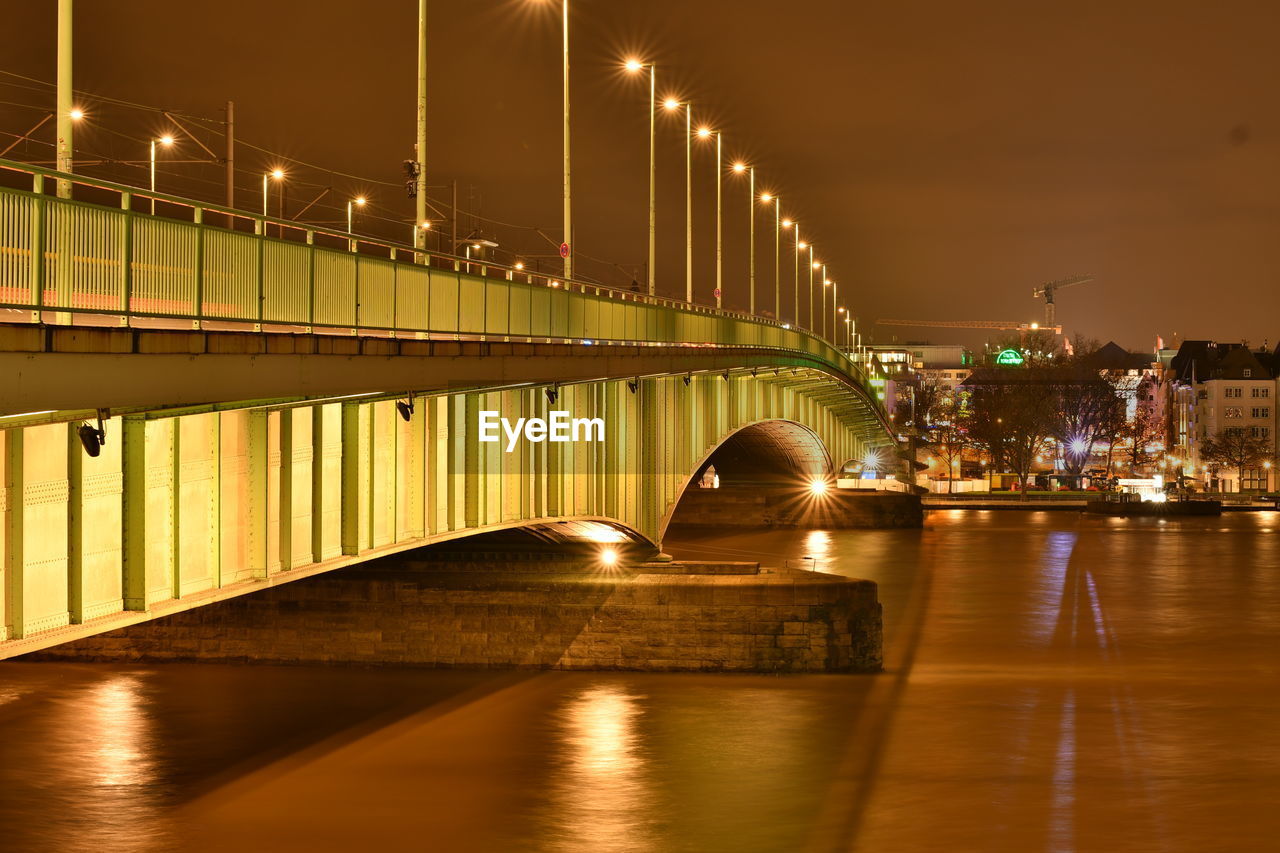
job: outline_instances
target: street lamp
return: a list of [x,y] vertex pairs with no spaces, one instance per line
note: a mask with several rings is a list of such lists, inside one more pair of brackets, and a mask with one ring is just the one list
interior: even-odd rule
[[265,218],[268,214],[269,179],[279,182],[283,181],[285,174],[282,170],[277,168],[263,174],[262,183],[262,214]]
[[150,190],[153,195],[150,201],[151,212],[154,216],[155,210],[155,203],[154,194],[156,190],[156,167],[157,143],[168,147],[174,144],[174,137],[170,135],[166,135],[157,139],[153,137],[150,141]]
[[717,201],[716,226],[716,285],[714,294],[717,310],[722,307],[722,183],[723,176],[722,137],[721,132],[704,127],[699,129],[698,134],[699,138],[706,139],[714,135],[716,142],[716,152],[717,156],[716,165],[717,186],[716,197]]
[[[826,306],[825,289],[821,294],[822,311],[821,314],[821,330],[820,337],[825,338],[827,333],[827,311]],[[827,264],[822,264],[822,280],[823,288],[830,287],[833,283],[827,276]]]
[[823,267],[820,262],[813,259],[812,243],[810,249],[809,255],[810,259],[809,282],[809,331],[812,332],[814,323],[814,271]]
[[644,63],[633,59],[625,63],[626,70],[632,73],[637,73],[646,69],[649,71],[649,230],[648,257],[648,292],[650,296],[655,296],[656,234],[656,164],[655,141],[656,107],[656,66],[652,63]]
[[693,276],[692,251],[693,247],[692,226],[691,147],[692,143],[691,106],[688,102],[682,102],[675,99],[667,99],[664,103],[664,107],[669,111],[684,109],[686,117],[686,131],[685,135],[686,143],[686,302],[691,304],[693,300]]
[[573,242],[571,207],[570,111],[569,21],[569,0],[561,0],[562,8],[562,58],[563,139],[563,241],[566,247],[563,270],[565,282],[571,281],[573,276]]
[[[347,215],[347,231],[349,235],[353,235],[353,223],[354,207],[362,207],[366,205],[367,199],[361,195],[348,201],[346,209]],[[357,245],[356,240],[352,237],[349,241],[349,247],[352,252],[356,251]]]
[[733,165],[734,172],[740,174],[744,172],[748,173],[749,188],[749,312],[753,317],[756,313],[756,303],[755,270],[756,265],[755,238],[755,192],[754,167],[738,162]]

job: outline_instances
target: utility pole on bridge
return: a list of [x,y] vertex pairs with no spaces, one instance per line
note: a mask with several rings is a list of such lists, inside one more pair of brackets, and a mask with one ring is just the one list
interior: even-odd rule
[[[416,149],[415,158],[417,162],[415,222],[413,228],[415,247],[421,250],[426,250],[426,230],[423,226],[426,221],[427,202],[426,197],[426,127],[427,107],[426,103],[427,59],[427,0],[419,0],[417,84],[416,133]],[[450,252],[456,252],[456,246]]]

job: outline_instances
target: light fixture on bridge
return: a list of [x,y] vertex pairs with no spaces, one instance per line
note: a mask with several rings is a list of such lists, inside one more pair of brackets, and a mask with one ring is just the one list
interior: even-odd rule
[[559,394],[557,386],[551,386],[544,389],[544,394],[549,404],[554,405],[557,403]]
[[80,108],[72,108],[68,114],[71,119],[77,121],[81,120],[85,114]]
[[87,423],[81,424],[77,431],[79,439],[87,455],[94,458],[99,456],[101,448],[105,443],[104,412],[100,410],[97,417],[97,426],[95,427]]
[[809,487],[810,492],[815,496],[821,496],[826,495],[829,489],[829,483],[824,479],[815,479],[810,482]]
[[399,414],[404,421],[409,422],[412,418],[415,411],[415,404],[411,395],[405,400],[400,400],[396,402],[396,408]]
[[604,548],[600,553],[600,558],[601,562],[605,567],[612,568],[617,565],[619,557],[617,550],[613,548]]

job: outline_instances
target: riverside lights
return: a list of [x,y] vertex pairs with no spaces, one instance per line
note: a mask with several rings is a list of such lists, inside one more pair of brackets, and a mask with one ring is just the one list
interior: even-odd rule
[[809,485],[810,492],[815,496],[822,496],[827,494],[829,487],[825,479],[814,479]]

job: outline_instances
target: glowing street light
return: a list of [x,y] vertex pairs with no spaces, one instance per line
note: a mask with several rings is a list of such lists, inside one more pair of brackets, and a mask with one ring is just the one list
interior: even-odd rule
[[632,58],[623,65],[628,72],[635,73],[648,69],[649,73],[649,229],[648,256],[648,292],[650,296],[655,295],[656,238],[656,149],[655,136],[656,114],[656,66],[652,63],[645,63]]
[[762,203],[773,203],[775,212],[775,305],[774,318],[776,322],[781,322],[780,311],[780,234],[782,226],[781,213],[781,202],[780,197],[766,192],[761,197]]
[[716,228],[716,285],[714,294],[717,309],[722,308],[722,185],[723,173],[722,136],[721,132],[707,127],[703,127],[698,130],[699,139],[707,139],[714,136],[716,140],[716,184],[717,188],[716,197],[717,201]]
[[809,485],[809,489],[812,495],[820,497],[826,495],[829,489],[829,483],[824,479],[813,479]]
[[755,221],[756,217],[755,204],[755,186],[754,167],[741,162],[735,162],[732,168],[735,173],[740,174],[744,172],[748,173],[749,189],[749,302],[749,313],[754,316],[756,312],[756,274]]
[[[152,138],[150,141],[150,168],[149,172],[150,180],[150,190],[154,197],[156,189],[156,166],[157,144],[169,147],[173,145],[175,141],[173,135],[166,135],[159,138]],[[155,210],[155,200],[153,196],[150,200],[151,213],[154,214]]]
[[[266,172],[262,173],[262,215],[266,216],[266,197],[268,197],[268,181],[274,181],[281,184],[284,180],[284,169],[271,169],[270,172]],[[280,196],[280,206],[284,206],[284,195]],[[262,233],[266,234],[266,223],[262,223]],[[280,213],[284,213],[283,209]]]
[[[347,220],[347,231],[349,235],[353,235],[353,225],[354,207],[364,207],[367,203],[367,199],[362,195],[348,201],[346,206]],[[349,239],[349,247],[352,252],[356,251],[357,244],[355,239]]]
[[693,135],[691,120],[691,104],[670,98],[664,102],[664,108],[669,111],[683,109],[686,117],[686,131],[685,135],[686,143],[686,302],[693,303],[693,269],[692,256],[693,248],[692,225],[692,217],[691,148]]

